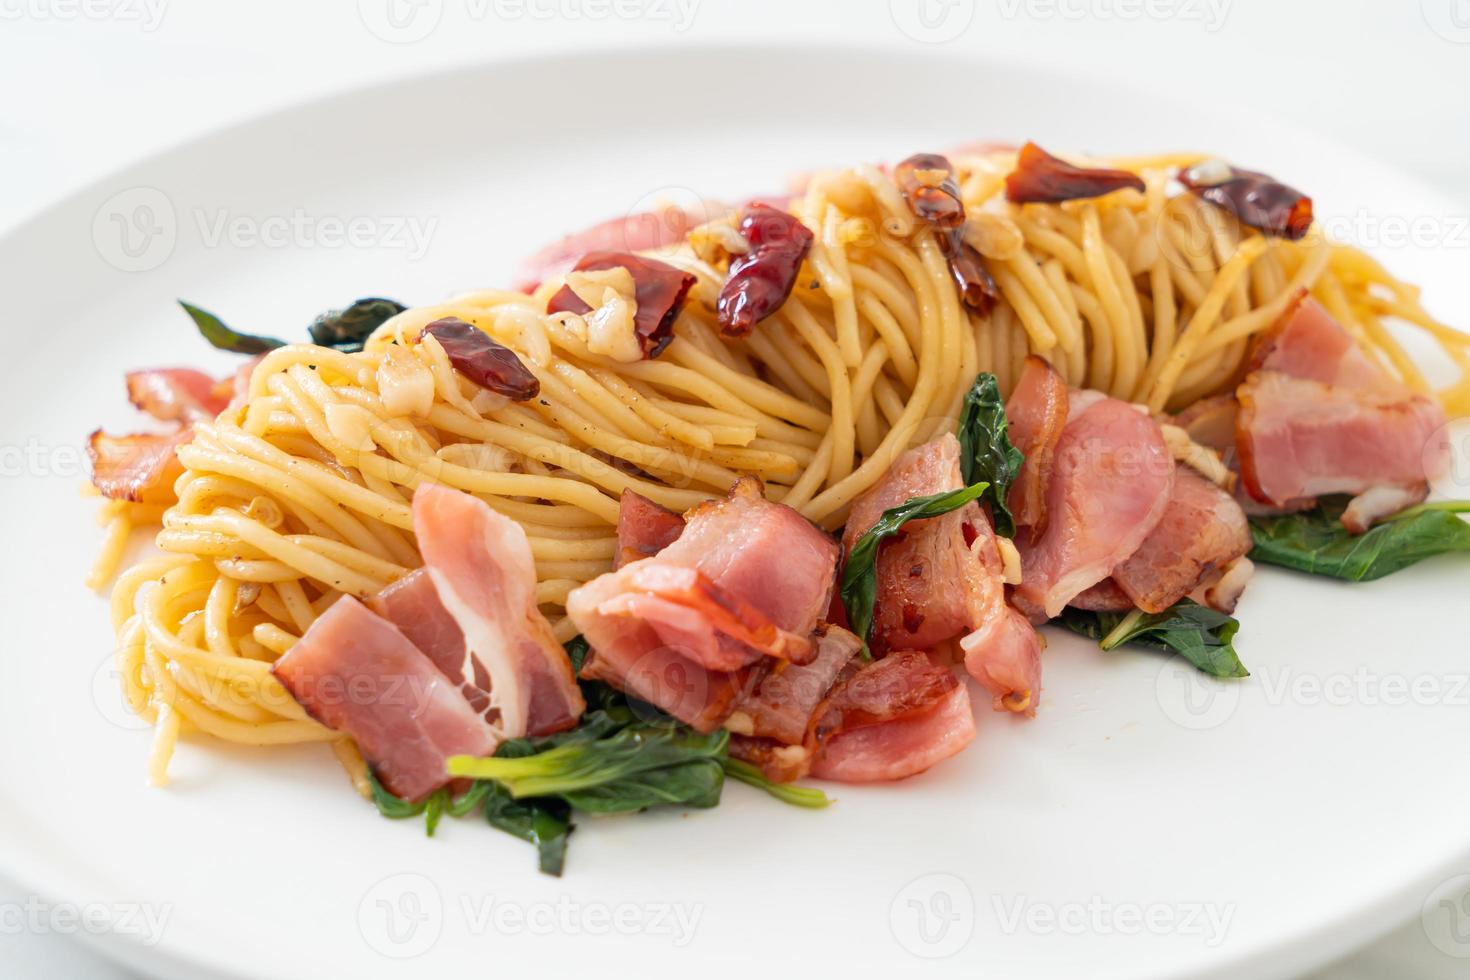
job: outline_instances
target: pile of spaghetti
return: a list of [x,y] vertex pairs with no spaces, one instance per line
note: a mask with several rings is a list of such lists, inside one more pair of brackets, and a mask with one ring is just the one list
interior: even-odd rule
[[[99,478],[107,539],[91,582],[112,587],[118,666],[129,705],[157,727],[151,777],[162,783],[179,733],[196,732],[251,745],[330,741],[363,787],[364,770],[350,743],[310,718],[270,674],[270,667],[339,596],[375,593],[419,566],[408,502],[425,481],[467,490],[524,526],[537,565],[537,599],[563,642],[575,632],[562,610],[568,591],[613,567],[620,494],[629,489],[678,512],[725,492],[742,474],[759,476],[769,494],[830,531],[842,526],[852,501],[879,480],[899,452],[952,429],[976,373],[993,372],[1007,393],[1029,353],[1046,357],[1069,383],[1172,413],[1236,381],[1252,338],[1270,326],[1304,288],[1390,373],[1416,391],[1437,394],[1451,413],[1470,405],[1470,338],[1429,317],[1412,288],[1356,248],[1328,241],[1311,222],[1310,200],[1263,176],[1192,156],[1062,162],[1029,145],[1022,150],[986,149],[811,175],[792,197],[769,199],[811,233],[788,288],[752,327],[730,331],[721,293],[733,269],[762,249],[741,208],[629,250],[691,278],[657,341],[626,329],[646,303],[638,281],[616,262],[578,262],[525,291],[466,292],[436,306],[392,310],[360,345],[238,343],[235,350],[262,351],[223,411],[185,414],[143,479],[120,486]],[[510,398],[466,377],[426,325],[447,320],[469,324],[513,352],[538,383],[534,398]],[[1416,331],[1436,343],[1459,380],[1435,392],[1401,342]],[[118,573],[132,529],[155,524],[157,550]],[[128,456],[127,441],[98,435],[99,470]],[[963,212],[943,213],[944,188],[957,188]]]

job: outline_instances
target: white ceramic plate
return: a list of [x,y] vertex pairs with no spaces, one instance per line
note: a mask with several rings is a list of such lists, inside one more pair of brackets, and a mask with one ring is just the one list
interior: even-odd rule
[[[1241,604],[1240,652],[1256,676],[1232,686],[1206,684],[1171,660],[1052,635],[1041,714],[1029,723],[983,713],[978,741],[959,758],[902,785],[841,789],[827,812],[796,811],[735,785],[717,810],[583,821],[562,880],[537,875],[530,847],[473,822],[449,822],[432,841],[413,825],[385,822],[353,794],[323,748],[254,751],[195,742],[180,748],[170,791],[143,787],[147,739],[115,696],[106,606],[78,583],[98,538],[90,504],[77,498],[82,437],[99,423],[128,427],[122,370],[178,362],[224,368],[229,359],[206,350],[171,301],[183,295],[245,327],[290,334],[322,308],[372,293],[423,303],[464,288],[506,283],[517,258],[563,232],[686,187],[731,196],[783,187],[787,172],[996,136],[1108,153],[1208,147],[1308,187],[1322,215],[1356,215],[1371,236],[1394,223],[1453,212],[1431,191],[1350,153],[1199,100],[1192,110],[1047,70],[957,60],[934,52],[714,50],[584,56],[455,73],[316,103],[186,145],[78,194],[0,239],[4,288],[3,495],[8,559],[0,568],[7,611],[0,683],[0,864],[58,909],[90,904],[110,950],[159,974],[267,977],[387,976],[409,966],[419,975],[772,973],[888,974],[917,967],[981,977],[1282,977],[1322,962],[1403,920],[1470,859],[1470,788],[1459,766],[1470,733],[1462,611],[1470,569],[1449,558],[1361,587],[1264,571]],[[1441,316],[1470,323],[1470,295],[1450,249],[1386,247],[1384,260],[1421,283]]]

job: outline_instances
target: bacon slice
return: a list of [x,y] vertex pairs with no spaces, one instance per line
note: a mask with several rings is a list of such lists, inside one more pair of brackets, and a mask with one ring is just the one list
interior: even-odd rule
[[[877,586],[873,640],[876,649],[924,649],[961,635],[967,670],[994,694],[996,709],[1034,714],[1040,687],[1040,641],[1029,622],[1006,604],[1003,564],[990,521],[979,505],[974,502],[940,517],[911,522],[881,546],[876,563]],[[884,479],[853,504],[843,538],[848,550],[880,518],[883,511],[910,499],[962,488],[958,441],[952,433],[900,456]]]
[[693,228],[728,214],[729,206],[716,201],[709,201],[696,208],[688,209],[674,205],[607,220],[565,237],[541,249],[523,262],[515,276],[516,289],[529,292],[546,279],[568,272],[584,254],[598,251],[645,252],[682,242]]
[[809,662],[814,654],[814,646],[805,636],[784,631],[761,611],[693,568],[652,561],[629,565],[623,578],[627,590],[599,605],[598,612],[606,616],[629,616],[651,624],[665,643],[678,648],[701,665],[712,670],[734,671],[767,656],[799,663]]
[[760,610],[779,628],[802,637],[811,634],[827,609],[834,587],[839,550],[836,542],[790,507],[766,500],[759,480],[747,477],[737,481],[725,499],[706,502],[687,513],[684,533],[657,555],[659,561],[697,569],[719,586]]
[[800,664],[816,656],[816,646],[807,640],[830,602],[838,556],[837,544],[793,509],[765,500],[758,482],[747,478],[735,484],[728,497],[690,510],[683,533],[654,557],[635,561],[570,592],[567,612],[592,647],[581,676],[605,681],[656,706],[703,731],[715,730],[734,709],[737,699],[754,689],[776,657]]
[[665,508],[632,490],[624,490],[620,498],[617,532],[618,548],[615,564],[617,568],[634,561],[655,555],[677,539],[685,527],[685,519],[679,514]]
[[381,783],[395,795],[417,802],[448,782],[445,761],[456,754],[491,755],[499,744],[499,736],[456,690],[453,683],[396,628],[348,595],[336,601],[272,667],[272,672],[309,714],[328,727],[351,735]]
[[1168,504],[1175,467],[1158,423],[1128,404],[1093,392],[1073,394],[1068,420],[1056,448],[1051,475],[1046,487],[1047,528],[1034,543],[1018,542],[1022,558],[1022,581],[1014,594],[1037,615],[1052,619],[1079,594],[1106,578],[1141,545],[1161,519]]
[[974,739],[975,727],[967,691],[951,672],[920,651],[897,651],[850,674],[834,688],[815,712],[806,742],[812,753],[811,775],[842,782],[868,782],[900,779],[919,773],[958,753]]
[[476,678],[478,669],[490,684],[485,691],[499,731],[508,738],[572,728],[586,707],[564,649],[557,643],[549,623],[535,605],[535,571],[529,543],[522,527],[472,495],[438,485],[422,484],[414,494],[413,517],[415,535],[438,600],[461,630],[465,660],[457,675],[465,680]]
[[727,727],[744,735],[770,739],[786,745],[801,745],[814,711],[833,686],[839,674],[859,653],[862,643],[854,634],[837,626],[822,624],[816,635],[817,653],[808,665],[789,665],[765,676],[749,695],[742,699],[735,714],[727,721]]
[[[880,546],[876,562],[877,588],[872,641],[876,649],[926,649],[978,626],[984,611],[977,598],[985,588],[986,571],[970,550],[977,526],[986,520],[978,504],[972,503],[939,517],[911,522]],[[884,511],[915,498],[962,488],[958,442],[954,434],[947,435],[902,454],[878,483],[853,503],[844,533],[844,549],[850,552],[860,537],[878,521]]]
[[1249,376],[1239,390],[1241,409],[1237,430],[1243,484],[1253,499],[1276,506],[1289,506],[1303,499],[1330,494],[1360,494],[1384,486],[1414,490],[1426,486],[1430,469],[1437,467],[1444,454],[1443,439],[1444,414],[1439,405],[1427,397],[1330,385],[1273,371],[1259,371]]
[[1432,478],[1447,464],[1449,452],[1443,410],[1435,400],[1412,392],[1378,367],[1320,305],[1303,294],[1253,350],[1250,373],[1236,392],[1242,407],[1235,423],[1243,486],[1254,500],[1276,507],[1300,507],[1303,502],[1326,494],[1349,494],[1363,498],[1350,505],[1343,524],[1351,530],[1364,530],[1398,502],[1422,499]]
[[449,678],[457,683],[464,683],[465,647],[463,631],[441,602],[427,568],[420,568],[364,600],[370,610],[392,623]]
[[1134,609],[1134,602],[1118,585],[1111,577],[1090,587],[1076,596],[1067,604],[1071,607],[1090,611],[1105,612],[1125,612]]
[[139,409],[159,420],[187,422],[213,419],[228,406],[233,393],[234,383],[233,375],[221,381],[197,370],[181,368],[135,370],[125,376],[129,400]]
[[87,448],[92,466],[92,483],[107,498],[137,502],[167,504],[173,500],[172,486],[184,470],[176,455],[178,447],[190,441],[193,435],[191,427],[172,433],[111,436],[98,429],[89,436]]
[[1165,513],[1138,549],[1112,571],[1112,579],[1133,604],[1148,613],[1160,613],[1194,591],[1217,569],[1223,568],[1251,551],[1252,539],[1245,513],[1228,493],[1181,465],[1177,468]]
[[1065,382],[1050,364],[1036,355],[1029,355],[1014,389],[1006,404],[1009,437],[1024,456],[1024,463],[1008,497],[1008,505],[1019,526],[1028,528],[1033,540],[1046,530],[1045,489],[1049,482],[1055,451],[1068,417],[1068,390]]

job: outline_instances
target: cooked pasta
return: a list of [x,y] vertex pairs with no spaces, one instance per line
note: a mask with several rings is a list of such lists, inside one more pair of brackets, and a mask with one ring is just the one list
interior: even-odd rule
[[[1221,390],[1243,370],[1252,338],[1273,324],[1300,287],[1311,292],[1391,374],[1421,393],[1430,385],[1402,344],[1404,328],[1423,332],[1443,350],[1461,379],[1436,393],[1453,413],[1470,405],[1470,339],[1428,316],[1417,294],[1361,251],[1312,233],[1298,241],[1265,237],[1171,183],[1186,155],[1104,162],[1140,174],[1147,188],[1058,204],[1012,204],[1003,193],[1014,152],[954,157],[968,221],[964,239],[983,256],[1000,296],[984,318],[963,305],[936,234],[913,217],[891,177],[873,166],[818,174],[788,207],[816,236],[790,299],[745,340],[722,338],[713,313],[724,276],[717,253],[682,243],[657,257],[697,277],[667,349],[656,359],[621,360],[595,351],[586,318],[544,311],[563,279],[545,282],[533,293],[486,290],[407,310],[381,326],[358,354],[299,344],[271,350],[253,370],[248,392],[177,451],[184,468],[169,506],[107,501],[101,512],[106,542],[89,582],[98,587],[114,576],[131,529],[158,523],[157,555],[118,575],[111,602],[125,696],[157,732],[149,772],[162,783],[179,733],[197,731],[242,744],[331,741],[362,789],[362,757],[302,711],[269,668],[338,596],[373,594],[419,565],[408,504],[415,486],[432,481],[472,492],[526,528],[538,570],[537,598],[563,642],[576,632],[562,611],[567,592],[613,566],[620,492],[630,489],[677,511],[724,492],[742,473],[760,476],[769,494],[831,531],[841,526],[854,499],[881,478],[897,453],[952,428],[975,374],[992,371],[1007,392],[1029,353],[1044,356],[1071,385],[1095,388],[1163,414]],[[516,352],[541,383],[538,398],[512,403],[459,375],[425,325],[445,317],[461,318]]]

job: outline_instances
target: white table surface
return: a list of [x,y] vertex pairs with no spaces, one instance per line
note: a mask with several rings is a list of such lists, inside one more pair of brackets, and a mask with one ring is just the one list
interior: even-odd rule
[[[926,0],[255,0],[0,0],[0,229],[36,211],[60,195],[148,154],[278,107],[375,82],[481,61],[558,50],[749,41],[772,37],[826,43],[960,48],[979,56],[1046,61],[1208,101],[1228,98],[1333,137],[1426,178],[1470,207],[1470,0]],[[132,976],[100,959],[68,935],[13,926],[29,896],[0,879],[0,976],[114,980]],[[1470,942],[1433,944],[1418,917],[1363,950],[1316,975],[1312,980],[1365,980],[1389,976],[1430,980],[1470,977]],[[1469,897],[1458,924],[1470,935]],[[966,132],[957,112],[957,137],[986,135]]]

